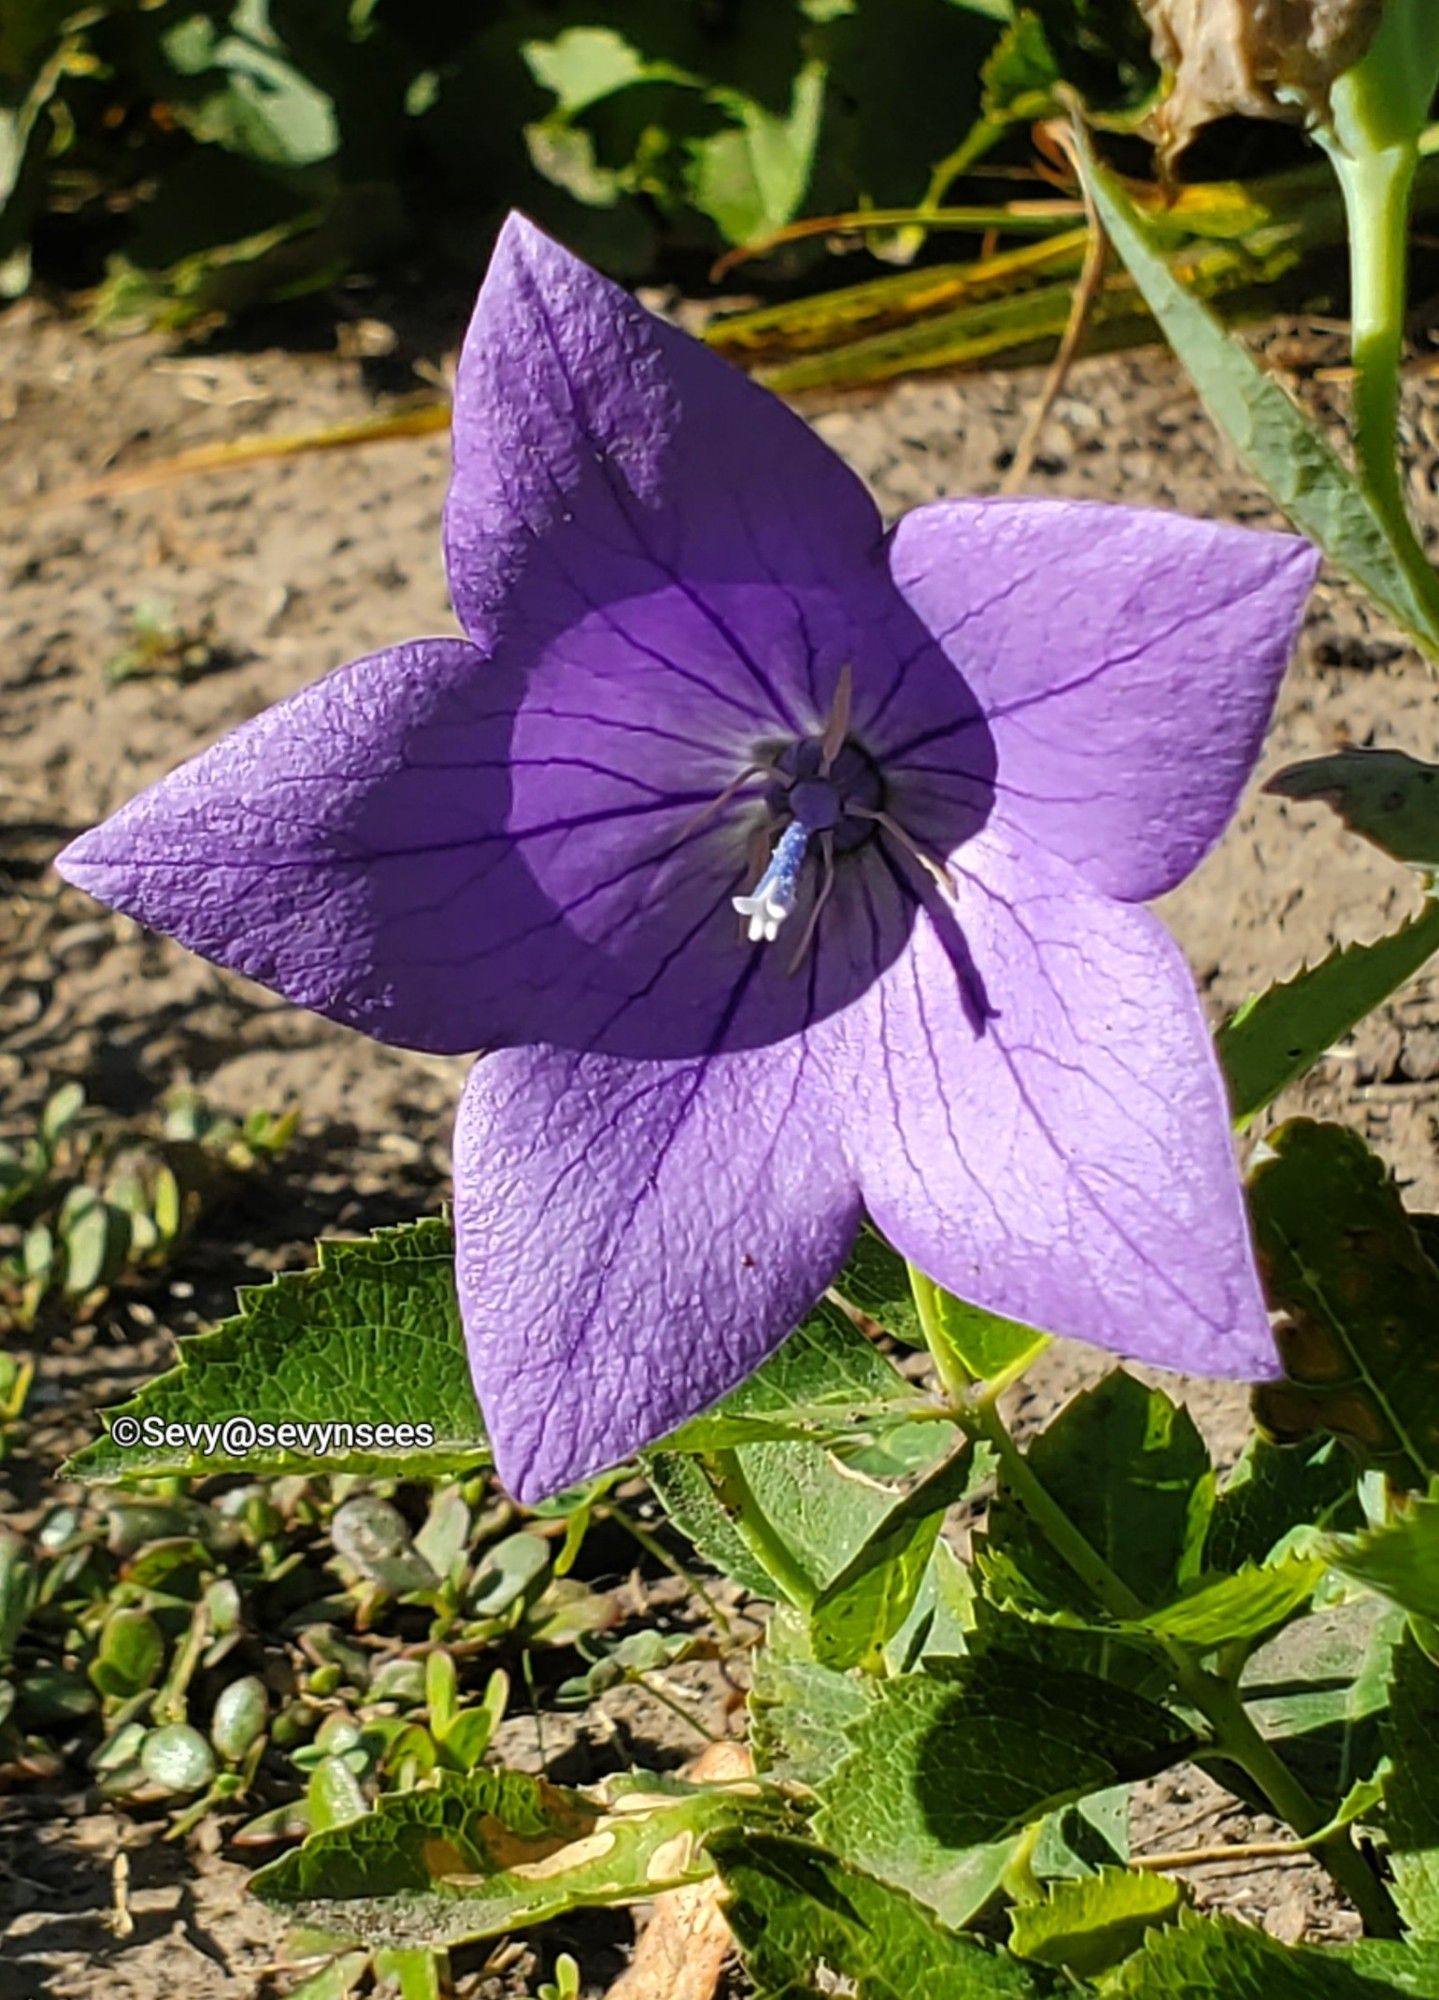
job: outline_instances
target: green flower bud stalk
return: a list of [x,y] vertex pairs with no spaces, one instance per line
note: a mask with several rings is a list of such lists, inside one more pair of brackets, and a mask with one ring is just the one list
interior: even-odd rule
[[1335,168],[1345,202],[1350,252],[1352,353],[1355,370],[1352,409],[1356,461],[1366,491],[1388,528],[1405,565],[1429,604],[1439,603],[1439,584],[1414,532],[1405,501],[1398,451],[1398,417],[1407,285],[1408,222],[1420,141],[1439,82],[1439,9],[1433,0],[1385,0],[1378,28],[1362,58],[1334,81],[1324,116],[1315,119],[1313,131]]

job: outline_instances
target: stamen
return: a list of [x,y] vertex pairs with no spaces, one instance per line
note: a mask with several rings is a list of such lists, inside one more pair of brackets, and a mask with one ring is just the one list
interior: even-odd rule
[[821,883],[809,915],[798,947],[787,968],[787,975],[793,975],[802,964],[813,942],[821,912],[834,888],[836,879],[835,858],[835,843],[832,831],[822,831],[819,837],[822,862]]
[[770,767],[757,763],[752,763],[744,768],[733,781],[686,822],[675,835],[673,844],[679,844],[725,806],[741,789],[756,777],[769,773]]
[[879,825],[895,839],[915,861],[929,873],[943,892],[952,899],[957,893],[957,884],[946,866],[920,846],[886,811],[850,804],[846,809],[849,816],[868,819]]
[[811,832],[797,820],[784,829],[768,864],[751,894],[732,898],[733,906],[739,914],[748,918],[748,938],[750,942],[773,942],[780,927],[796,906],[799,878]]
[[847,661],[841,668],[832,707],[820,743],[821,756],[819,769],[821,775],[827,777],[847,739],[851,712],[853,676],[851,664]]

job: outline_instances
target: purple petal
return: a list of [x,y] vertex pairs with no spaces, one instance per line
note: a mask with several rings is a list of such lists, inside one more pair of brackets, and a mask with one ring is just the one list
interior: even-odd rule
[[[1035,849],[1015,849],[993,824],[955,860],[956,899],[941,909],[929,898],[906,952],[875,985],[851,1042],[852,1096],[844,1100],[867,1208],[898,1249],[958,1296],[993,1311],[1145,1361],[1210,1376],[1256,1379],[1274,1373],[1275,1352],[1253,1259],[1220,1076],[1192,981],[1176,947],[1155,917],[1091,892],[1075,870]],[[821,1031],[821,1042],[848,1029],[843,1020]]]
[[667,326],[520,216],[511,216],[500,236],[463,348],[456,381],[453,423],[455,466],[445,516],[447,566],[456,610],[476,642],[544,636],[591,610],[657,599],[673,638],[667,657],[691,672],[702,708],[739,729],[810,728],[827,710],[848,638],[836,599],[884,581],[880,517],[862,484],[799,417],[691,338]]
[[[1203,522],[1166,513],[1061,501],[955,500],[922,507],[900,522],[892,539],[892,568],[902,593],[947,649],[987,714],[997,757],[996,812],[1080,868],[1097,888],[1132,901],[1157,896],[1182,880],[1220,835],[1252,770],[1318,563],[1316,551],[1297,538]],[[942,724],[911,737],[904,760],[923,770],[964,752],[964,731]]]
[[435,768],[423,758],[425,742],[440,738],[486,665],[466,641],[433,639],[398,646],[334,672],[236,729],[69,845],[56,860],[61,876],[126,914],[306,1007],[386,1041],[439,1050],[473,1049],[488,1026],[474,994],[457,992],[452,969],[426,961],[461,928],[483,923],[487,881],[511,854],[503,820],[508,794],[502,762],[509,728],[490,728],[487,757],[461,767]]
[[816,1059],[798,1043],[776,1049],[674,1063],[648,1063],[538,1049],[502,1052],[477,1064],[461,1105],[455,1148],[457,1259],[461,1306],[475,1381],[504,1485],[521,1501],[535,1502],[653,1442],[739,1383],[777,1347],[839,1270],[855,1234],[860,1209],[852,1175],[826,1119],[831,1104]]

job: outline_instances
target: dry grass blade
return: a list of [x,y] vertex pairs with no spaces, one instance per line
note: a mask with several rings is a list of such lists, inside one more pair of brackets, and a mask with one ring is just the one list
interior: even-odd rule
[[425,435],[450,427],[450,404],[426,399],[421,403],[381,415],[312,430],[204,445],[134,467],[123,468],[0,508],[0,519],[162,487],[194,475],[310,453],[331,451]]
[[[1038,398],[1030,414],[1000,489],[1007,495],[1018,491],[1027,480],[1043,429],[1063,387],[1082,342],[1104,282],[1108,251],[1108,238],[1088,190],[1080,178],[1089,226],[1082,268],[1074,290],[1068,321]],[[1057,124],[1046,128],[1046,138],[1065,158],[1076,177],[1080,179],[1074,138],[1068,128]]]
[[[723,1887],[718,1875],[657,1897],[651,1919],[639,1940],[633,1960],[610,1990],[606,2000],[712,2000],[733,1942],[721,1905]],[[694,1782],[731,1782],[752,1776],[753,1768],[748,1749],[736,1741],[721,1741],[710,1745],[694,1762],[687,1774]]]

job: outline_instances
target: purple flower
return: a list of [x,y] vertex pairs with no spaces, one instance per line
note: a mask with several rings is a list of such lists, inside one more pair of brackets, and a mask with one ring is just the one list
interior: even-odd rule
[[798,417],[517,218],[503,231],[459,364],[444,550],[463,638],[416,639],[342,668],[238,729],[65,850],[61,872],[105,901],[315,1011],[386,1041],[433,1051],[483,1050],[459,1110],[455,1157],[459,1289],[472,1363],[502,1477],[522,1500],[543,1496],[649,1443],[738,1383],[776,1347],[842,1267],[863,1213],[933,1278],[979,1305],[1155,1363],[1240,1379],[1274,1371],[1212,1046],[1181,955],[1140,901],[1172,888],[1218,838],[1255,759],[1317,560],[1304,542],[1140,510],[1039,501],[955,501],[918,508],[887,534],[862,485]]

